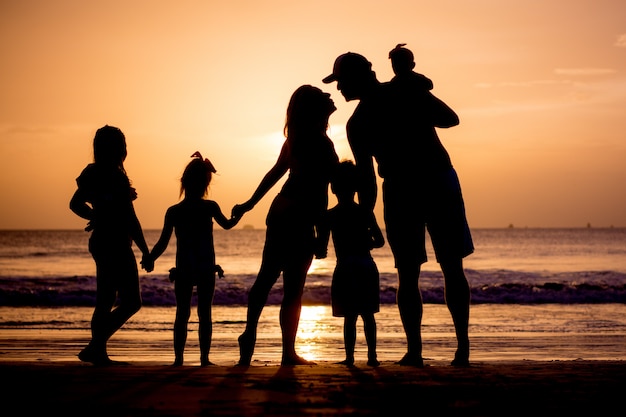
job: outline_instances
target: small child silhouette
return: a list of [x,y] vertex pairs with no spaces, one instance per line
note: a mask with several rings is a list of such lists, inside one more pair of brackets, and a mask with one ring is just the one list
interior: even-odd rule
[[191,309],[191,301],[194,285],[197,289],[197,309],[199,324],[200,361],[202,366],[212,365],[209,356],[212,334],[212,304],[215,288],[215,273],[223,277],[223,272],[215,260],[213,233],[213,218],[223,229],[229,229],[237,225],[238,219],[227,219],[216,202],[205,198],[212,176],[216,171],[209,159],[203,159],[200,153],[196,152],[185,169],[181,179],[180,195],[184,195],[184,199],[166,211],[164,226],[160,237],[151,252],[151,257],[154,262],[166,249],[173,231],[176,236],[176,267],[171,270],[170,277],[174,282],[176,301],[176,316],[174,326],[174,340],[175,366],[182,366],[184,357],[184,352]]
[[344,342],[346,357],[341,363],[353,367],[356,336],[356,324],[358,316],[362,317],[368,350],[368,366],[379,366],[376,351],[376,324],[374,314],[379,311],[380,300],[379,291],[379,275],[377,267],[370,253],[371,249],[382,247],[384,243],[384,238],[373,214],[360,206],[354,201],[357,185],[357,176],[356,167],[352,161],[341,161],[331,182],[331,190],[337,196],[338,204],[327,211],[321,224],[316,254],[318,258],[326,258],[328,242],[331,232],[337,261],[331,286],[332,315],[336,317],[344,317]]
[[389,52],[389,58],[392,64],[392,68],[395,76],[391,81],[393,83],[397,83],[410,84],[429,90],[433,89],[433,84],[431,80],[422,74],[413,71],[416,65],[414,60],[414,56],[411,50],[405,48],[406,44],[401,43],[396,45],[396,47]]

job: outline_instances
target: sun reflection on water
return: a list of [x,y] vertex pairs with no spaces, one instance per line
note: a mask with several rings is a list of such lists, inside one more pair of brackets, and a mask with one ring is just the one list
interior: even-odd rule
[[315,274],[331,274],[334,269],[335,265],[335,261],[326,258],[324,259],[313,259],[308,271],[308,275]]
[[329,324],[329,317],[332,317],[331,306],[317,305],[315,306],[303,306],[302,308],[296,343],[298,354],[305,359],[314,361],[320,359],[320,353],[324,347],[324,338],[334,331],[333,326]]

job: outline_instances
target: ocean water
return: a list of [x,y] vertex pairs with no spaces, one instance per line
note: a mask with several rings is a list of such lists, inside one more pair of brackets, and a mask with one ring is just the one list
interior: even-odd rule
[[[472,360],[626,360],[626,229],[619,228],[591,229],[479,229],[473,231],[476,251],[464,261],[472,292],[470,338],[472,342]],[[89,339],[89,329],[95,294],[95,267],[87,249],[88,233],[78,230],[68,231],[0,231],[0,361],[31,360],[76,360],[75,355]],[[245,326],[247,293],[258,271],[264,239],[264,230],[215,230],[216,258],[225,271],[226,277],[217,281],[213,312],[212,361],[232,366],[238,358],[237,338]],[[140,273],[144,306],[110,341],[109,353],[119,360],[169,363],[173,360],[171,336],[175,307],[173,288],[166,273],[173,264],[175,243],[173,240],[153,273]],[[343,360],[342,318],[332,317],[330,306],[330,282],[335,260],[331,244],[328,259],[314,261],[307,281],[297,343],[297,352],[308,359],[322,361]],[[429,261],[424,265],[420,282],[425,302],[423,327],[424,353],[426,359],[449,361],[454,356],[454,329],[443,299],[443,282],[439,268],[429,247]],[[397,280],[389,247],[385,246],[372,252],[381,274],[381,310],[376,316],[378,332],[378,354],[381,361],[397,361],[407,348],[395,300]],[[275,364],[280,362],[280,331],[278,315],[282,284],[280,278],[261,317],[253,364]],[[198,365],[197,317],[192,313],[185,363]],[[365,342],[359,322],[356,351],[357,363],[366,359]],[[158,240],[159,230],[147,230],[146,238],[150,247]]]
[[[626,228],[587,229],[473,229],[475,253],[466,258],[464,263],[472,291],[472,300],[474,304],[607,303],[626,303]],[[89,233],[80,230],[46,231],[0,231],[0,306],[91,306],[95,295],[95,267],[87,248]],[[220,230],[215,229],[215,247],[217,260],[227,275],[216,283],[215,305],[246,305],[247,291],[255,279],[260,263],[265,230]],[[140,272],[144,306],[173,306],[175,302],[171,284],[168,279],[168,270],[174,265],[175,243],[172,239],[167,251],[158,259],[153,273]],[[328,258],[314,261],[308,275],[303,302],[309,305],[327,305],[330,301],[330,283],[335,260],[331,242]],[[380,272],[381,304],[395,304],[397,280],[391,252],[386,245],[372,252]],[[425,303],[443,303],[443,281],[440,269],[428,244],[429,261],[423,265],[420,282]],[[267,303],[271,305],[280,304],[282,283],[280,278]],[[149,246],[154,245],[159,237],[159,230],[149,230],[144,233]]]

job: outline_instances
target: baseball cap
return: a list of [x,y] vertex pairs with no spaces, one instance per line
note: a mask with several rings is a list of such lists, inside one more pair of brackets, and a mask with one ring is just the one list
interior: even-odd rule
[[365,73],[371,71],[371,63],[363,56],[359,54],[351,52],[343,54],[336,58],[333,68],[333,72],[322,80],[326,84],[336,81],[348,76]]

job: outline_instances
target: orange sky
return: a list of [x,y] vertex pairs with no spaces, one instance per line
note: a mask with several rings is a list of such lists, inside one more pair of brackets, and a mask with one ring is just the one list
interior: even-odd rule
[[[626,2],[622,0],[564,0],[314,1],[128,1],[0,0],[0,153],[2,160],[0,182],[0,228],[83,228],[84,222],[69,211],[68,202],[75,188],[75,178],[92,157],[91,148],[94,131],[105,124],[118,125],[126,134],[129,151],[126,168],[140,196],[135,205],[144,228],[160,228],[166,208],[177,201],[180,174],[194,151],[201,151],[218,169],[209,194],[225,211],[248,198],[279,153],[286,105],[291,94],[300,84],[313,84],[331,93],[339,110],[331,117],[330,135],[341,158],[351,158],[343,128],[356,103],[346,103],[334,85],[324,85],[320,80],[330,72],[336,55],[352,50],[369,58],[382,82],[392,77],[387,52],[397,43],[407,43],[416,55],[417,69],[434,80],[434,92],[457,111],[462,124],[439,132],[461,179],[471,227],[582,227],[586,225],[626,227]],[[278,186],[240,223],[263,227],[266,212]]]

